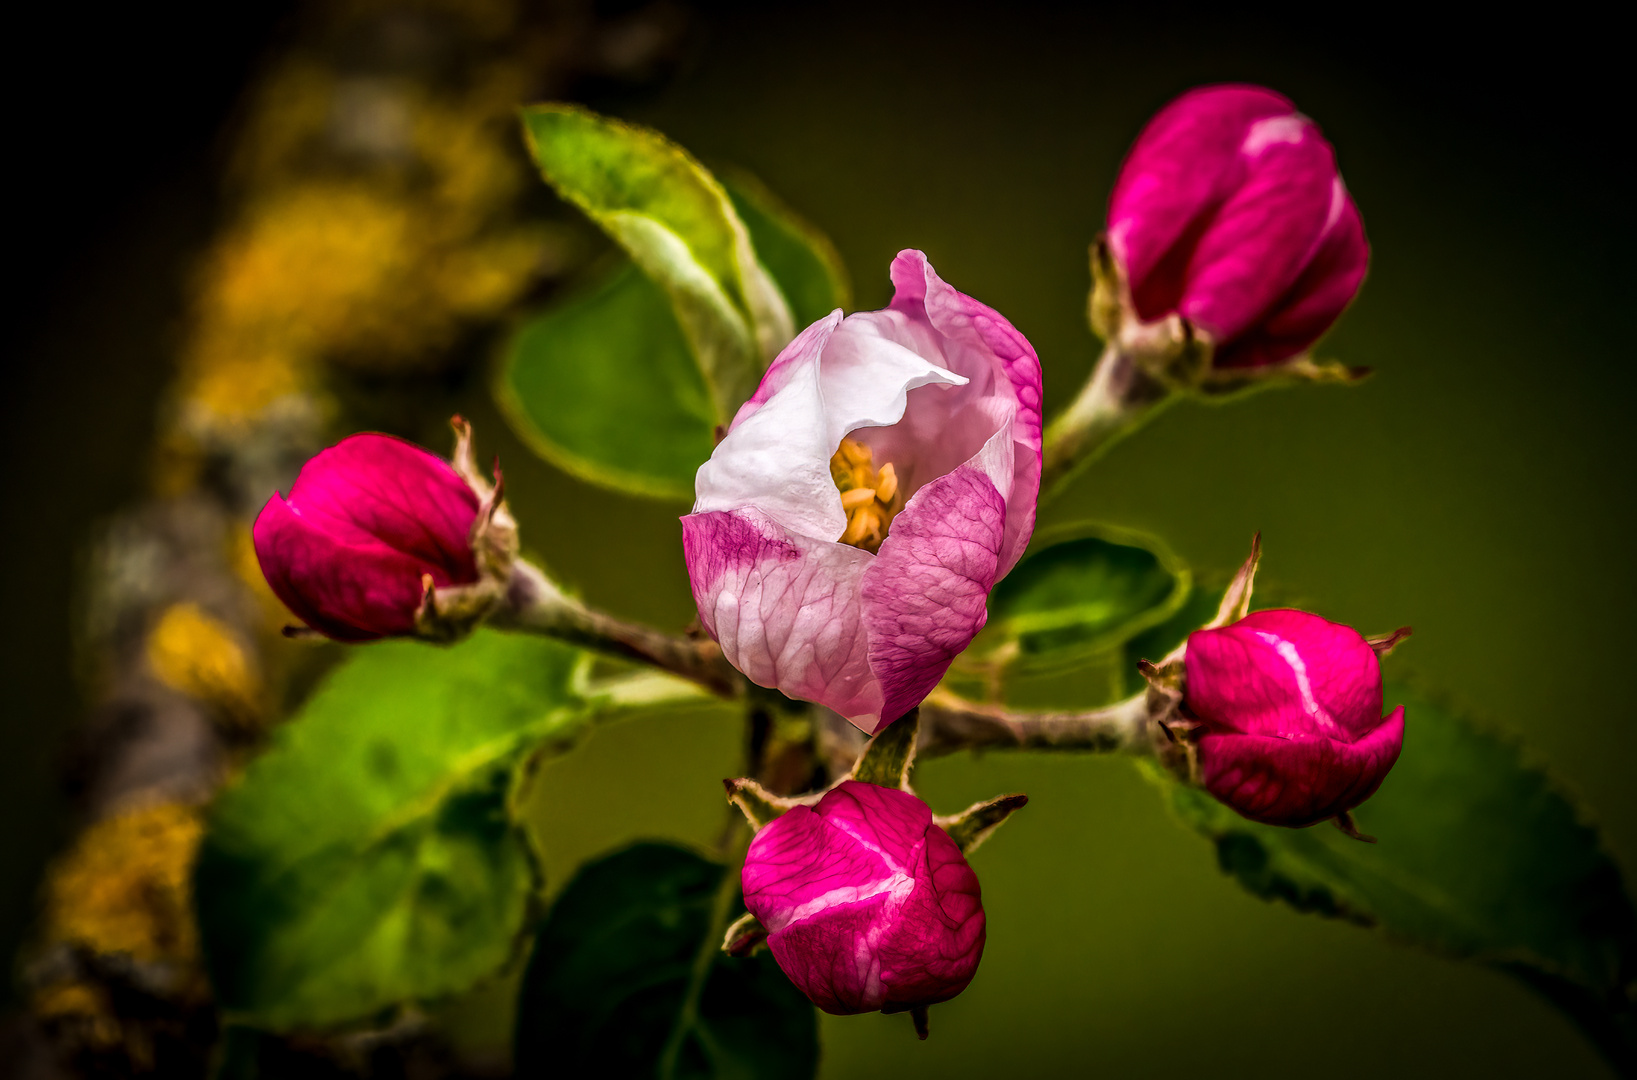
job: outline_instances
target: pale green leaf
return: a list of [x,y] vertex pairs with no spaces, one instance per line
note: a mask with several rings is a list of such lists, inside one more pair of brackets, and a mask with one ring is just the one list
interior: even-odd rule
[[575,106],[545,103],[521,110],[528,145],[545,179],[566,199],[579,207],[623,247],[640,269],[667,293],[684,334],[703,373],[715,410],[714,423],[726,423],[754,389],[760,370],[795,333],[789,306],[757,258],[748,233],[719,182],[683,149],[652,130],[610,119]]
[[496,379],[496,396],[516,431],[543,457],[575,476],[618,490],[681,501],[692,500],[695,472],[714,447],[715,414],[707,388],[662,291],[628,263],[588,292],[574,295],[520,325],[504,347]]
[[503,966],[514,954],[538,887],[532,857],[511,816],[509,803],[517,767],[540,747],[567,747],[579,734],[590,716],[578,690],[584,671],[583,653],[546,640],[482,630],[465,642],[447,649],[405,640],[361,646],[326,681],[212,809],[195,876],[196,905],[209,970],[218,1001],[233,1021],[274,1030],[325,1028],[368,1019],[398,1004],[459,992]]

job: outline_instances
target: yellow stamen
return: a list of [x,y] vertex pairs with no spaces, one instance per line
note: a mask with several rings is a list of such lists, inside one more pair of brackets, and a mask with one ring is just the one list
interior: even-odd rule
[[859,509],[873,504],[877,497],[877,492],[870,488],[855,488],[841,492],[841,502],[844,510],[850,514]]
[[885,462],[878,471],[874,466],[873,454],[869,447],[852,439],[843,439],[830,464],[832,477],[840,494],[842,508],[849,518],[839,542],[876,552],[887,534],[892,518],[901,507],[897,500],[899,484],[893,464]]
[[878,473],[877,497],[885,504],[890,504],[897,493],[898,482],[893,464],[889,462],[883,465]]

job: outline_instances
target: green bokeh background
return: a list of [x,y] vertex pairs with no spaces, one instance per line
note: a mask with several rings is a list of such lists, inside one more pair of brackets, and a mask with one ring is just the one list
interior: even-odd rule
[[[1223,406],[1180,405],[1116,448],[1042,514],[1042,526],[1090,518],[1157,533],[1201,572],[1230,570],[1263,531],[1263,582],[1282,596],[1371,632],[1410,623],[1417,634],[1393,662],[1515,732],[1596,811],[1621,865],[1637,869],[1637,742],[1623,664],[1633,650],[1629,396],[1630,224],[1616,169],[1580,138],[1593,125],[1564,113],[1573,95],[1527,73],[1531,50],[1475,58],[1455,36],[1413,48],[1393,26],[1061,11],[1043,6],[710,6],[694,61],[662,92],[590,103],[663,130],[704,158],[745,166],[832,237],[852,274],[860,309],[888,300],[887,263],[900,247],[921,247],[948,281],[1004,312],[1034,343],[1046,366],[1048,414],[1068,401],[1097,354],[1084,320],[1087,251],[1124,149],[1153,110],[1190,85],[1228,79],[1263,82],[1288,94],[1325,128],[1364,216],[1375,256],[1363,293],[1320,351],[1377,370],[1365,385],[1272,391]],[[1003,791],[1028,791],[1032,803],[975,857],[990,921],[989,951],[971,989],[932,1013],[932,1039],[918,1044],[905,1017],[823,1018],[823,1076],[1244,1076],[1322,1071],[1329,1076],[1607,1076],[1606,1068],[1564,1018],[1507,976],[1397,948],[1377,936],[1252,899],[1219,873],[1207,843],[1177,826],[1126,762],[995,754],[932,761],[917,776],[923,794],[942,811]],[[545,772],[535,810],[555,888],[581,860],[636,836],[709,843],[721,825],[720,779],[738,768],[740,734],[731,712],[702,709],[604,728]],[[503,461],[527,545],[598,606],[674,628],[692,617],[674,507],[619,498],[572,480],[531,457],[474,383],[459,403]]]

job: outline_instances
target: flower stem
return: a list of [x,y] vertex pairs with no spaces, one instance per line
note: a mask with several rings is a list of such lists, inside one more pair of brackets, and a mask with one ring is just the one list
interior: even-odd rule
[[1042,712],[1018,712],[999,706],[968,702],[948,692],[937,689],[921,706],[922,728],[919,756],[939,756],[963,749],[990,748],[1074,750],[1093,752],[1149,754],[1154,751],[1148,725],[1147,691],[1104,708],[1086,711]]
[[497,627],[541,634],[614,657],[645,663],[689,680],[723,698],[742,697],[746,681],[731,667],[714,641],[665,633],[596,611],[563,593],[542,571],[520,558],[514,565],[505,595],[490,616],[489,622]]
[[1142,369],[1130,354],[1111,344],[1105,348],[1091,376],[1073,403],[1047,426],[1044,437],[1043,462],[1040,496],[1043,501],[1062,490],[1067,481],[1114,443],[1137,428],[1175,397],[1172,391]]

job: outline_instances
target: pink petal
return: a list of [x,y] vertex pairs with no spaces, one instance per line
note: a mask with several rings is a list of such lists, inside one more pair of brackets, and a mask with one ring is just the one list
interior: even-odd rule
[[986,600],[999,572],[999,554],[1005,539],[1007,505],[986,475],[964,466],[922,488],[898,515],[874,562],[863,572],[863,620],[869,631],[869,665],[882,686],[881,725],[865,728],[872,733],[920,703],[987,621]]
[[[1266,317],[1277,300],[1288,292],[1315,254],[1330,217],[1335,169],[1334,153],[1311,120],[1294,117],[1265,120],[1253,126],[1244,143],[1245,177],[1216,210],[1190,257],[1185,288],[1177,311],[1211,333],[1218,344],[1225,345]],[[1261,127],[1281,124],[1272,137],[1262,137]]]
[[313,521],[318,528],[355,539],[366,536],[441,570],[450,582],[468,583],[477,579],[468,537],[480,504],[477,495],[446,461],[415,445],[388,435],[366,433],[351,436],[311,458],[303,467],[287,498],[297,513]]
[[[1141,318],[1152,321],[1175,309],[1182,295],[1182,273],[1201,224],[1241,180],[1246,164],[1239,151],[1246,131],[1259,120],[1296,113],[1291,101],[1263,87],[1232,84],[1203,87],[1184,93],[1161,110],[1143,130],[1124,163],[1111,196],[1108,218],[1109,240],[1128,272]],[[1184,259],[1166,271],[1167,256],[1180,249]]]
[[748,508],[729,512],[695,513],[682,517],[684,552],[696,604],[703,624],[723,648],[726,659],[754,683],[830,707],[861,726],[873,728],[879,719],[882,690],[870,670],[864,624],[860,612],[859,583],[873,556],[860,549],[792,534],[757,510]]
[[816,321],[801,331],[779,354],[769,366],[752,396],[738,410],[730,425],[730,430],[745,421],[776,393],[787,385],[798,370],[816,363],[830,337],[842,322],[842,311],[838,308],[829,315]]
[[1203,783],[1212,795],[1247,818],[1273,825],[1303,827],[1328,819],[1363,802],[1374,793],[1400,755],[1404,731],[1404,709],[1399,706],[1380,726],[1353,744],[1320,737],[1293,739],[1229,733],[1208,733],[1198,742]]
[[1274,304],[1271,314],[1257,327],[1216,354],[1213,363],[1221,367],[1253,366],[1281,361],[1305,351],[1326,332],[1356,295],[1366,273],[1370,253],[1359,211],[1338,176],[1334,182],[1334,194],[1339,202],[1334,221],[1328,226],[1316,253],[1288,292]]
[[992,477],[1006,502],[1006,533],[997,577],[1004,577],[1021,557],[1033,531],[1038,500],[1042,445],[1042,370],[1037,354],[1024,336],[996,311],[942,281],[922,252],[913,249],[900,252],[890,268],[896,291],[891,308],[915,319],[924,319],[941,336],[943,352],[951,368],[971,380],[964,394],[1002,397],[1015,405],[1010,434],[1013,445],[1009,484],[1002,484],[1000,477]]
[[260,513],[253,527],[253,538],[261,568],[273,592],[303,622],[327,636],[342,641],[360,641],[412,632],[422,592],[421,572],[434,572],[432,567],[357,532],[340,538],[296,514],[282,497],[275,495]]
[[1292,608],[1254,612],[1230,626],[1190,634],[1185,655],[1188,705],[1200,718],[1220,728],[1248,734],[1288,737],[1318,735],[1350,741],[1368,734],[1381,723],[1383,700],[1379,659],[1357,630]]

